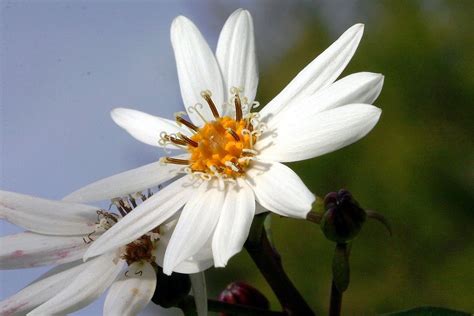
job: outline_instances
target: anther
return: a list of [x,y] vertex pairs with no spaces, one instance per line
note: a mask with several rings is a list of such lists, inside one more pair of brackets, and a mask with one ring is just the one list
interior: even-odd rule
[[240,121],[241,120],[243,115],[242,110],[242,106],[240,97],[238,93],[239,92],[236,92],[234,101],[235,105],[236,113],[236,121]]
[[200,131],[199,130],[199,128],[190,122],[181,117],[182,116],[177,115],[175,118],[176,122],[179,124],[185,125],[187,127],[196,132]]
[[168,135],[164,138],[167,140],[171,142],[176,145],[186,146],[187,144],[187,142],[181,139],[179,139],[173,136]]
[[227,132],[231,134],[236,141],[240,141],[240,137],[239,136],[233,129],[229,128],[225,129],[227,130]]
[[168,163],[183,165],[189,165],[190,163],[190,161],[188,160],[175,158],[169,157],[164,157],[164,161]]
[[179,137],[185,142],[188,144],[193,147],[198,147],[198,143],[185,135],[184,135],[180,133],[178,133],[178,137]]
[[201,96],[205,99],[209,106],[214,117],[214,118],[218,119],[220,117],[217,109],[211,97],[212,95],[210,91],[208,90],[206,90],[201,92]]

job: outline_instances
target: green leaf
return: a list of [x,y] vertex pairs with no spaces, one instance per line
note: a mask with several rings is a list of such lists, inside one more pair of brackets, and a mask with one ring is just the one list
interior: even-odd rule
[[418,307],[412,309],[396,312],[391,313],[383,314],[383,316],[468,316],[473,314],[449,309],[445,308],[435,307]]

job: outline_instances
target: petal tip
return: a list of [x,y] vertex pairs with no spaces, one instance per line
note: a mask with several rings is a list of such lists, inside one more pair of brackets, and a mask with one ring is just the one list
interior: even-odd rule
[[353,27],[357,29],[359,31],[364,31],[365,25],[364,23],[358,23],[353,26]]
[[171,31],[176,30],[176,28],[177,28],[188,25],[193,25],[193,22],[188,18],[182,15],[179,15],[173,19],[171,26]]

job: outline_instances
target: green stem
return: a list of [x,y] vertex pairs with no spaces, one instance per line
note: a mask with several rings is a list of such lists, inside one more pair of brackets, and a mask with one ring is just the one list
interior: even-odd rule
[[245,244],[245,248],[272,289],[287,315],[314,315],[314,313],[301,295],[286,274],[281,263],[281,257],[271,245],[267,237],[265,230],[257,228],[252,238],[249,238]]
[[349,254],[350,250],[347,243],[337,243],[336,246],[333,259],[332,271],[333,275],[331,287],[330,303],[329,312],[329,316],[340,316],[341,312],[342,305],[343,293],[347,288],[349,284],[350,280]]
[[330,303],[329,316],[340,316],[341,312],[342,304],[342,298],[343,294],[337,287],[333,280],[332,284],[331,289]]

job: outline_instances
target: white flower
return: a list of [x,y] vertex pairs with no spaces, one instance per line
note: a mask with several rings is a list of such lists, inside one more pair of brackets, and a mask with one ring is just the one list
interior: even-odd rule
[[[175,219],[162,225],[123,247],[111,250],[85,263],[78,261],[95,238],[121,220],[121,215],[102,210],[97,207],[61,201],[53,201],[10,192],[0,191],[0,217],[29,230],[23,233],[0,237],[0,269],[28,268],[37,266],[55,264],[60,264],[16,294],[0,302],[0,316],[25,314],[32,315],[46,315],[70,313],[86,306],[96,299],[109,288],[104,307],[104,315],[135,315],[149,303],[155,290],[156,284],[155,260],[162,263],[166,247],[175,224]],[[200,272],[212,265],[210,245],[198,254],[199,258],[190,258],[175,269],[182,273],[190,273],[195,295],[199,297],[200,315],[206,315],[205,283]],[[123,215],[132,210],[131,200],[117,200],[117,207]]]
[[238,10],[229,17],[220,34],[215,56],[193,22],[182,16],[177,17],[171,25],[171,40],[175,55],[181,92],[189,120],[183,119],[183,113],[177,113],[175,122],[130,109],[120,108],[111,111],[112,119],[137,139],[152,146],[184,150],[184,154],[172,157],[98,181],[67,196],[65,200],[82,201],[106,199],[145,189],[175,179],[172,183],[140,206],[131,214],[104,234],[87,250],[86,259],[130,242],[164,221],[182,208],[182,212],[166,253],[163,272],[171,273],[180,262],[193,255],[211,239],[215,266],[225,266],[230,257],[240,251],[247,237],[252,220],[260,206],[279,215],[304,218],[310,210],[315,198],[295,173],[282,163],[307,159],[328,153],[355,142],[367,134],[377,123],[382,110],[370,105],[380,94],[383,83],[383,75],[365,72],[353,74],[334,82],[354,54],[363,33],[363,25],[357,24],[350,28],[332,45],[305,68],[271,101],[259,113],[251,112],[259,105],[255,100],[258,78],[252,18],[246,10]]

